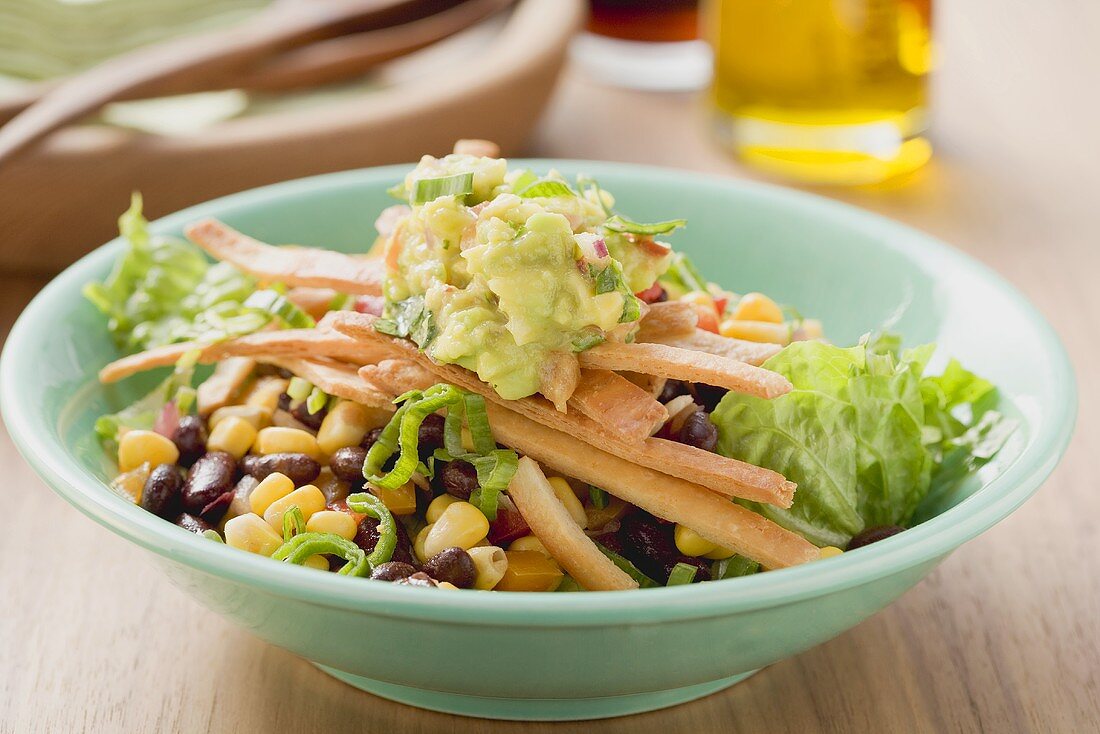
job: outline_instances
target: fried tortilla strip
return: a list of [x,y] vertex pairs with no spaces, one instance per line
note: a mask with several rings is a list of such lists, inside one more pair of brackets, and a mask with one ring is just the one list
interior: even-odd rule
[[722,336],[702,329],[696,329],[694,334],[674,336],[660,336],[653,338],[639,338],[638,341],[656,343],[688,350],[726,357],[752,365],[759,366],[783,349],[780,345],[768,343],[754,342]]
[[543,398],[533,396],[517,400],[504,400],[471,372],[457,366],[433,363],[413,343],[383,335],[373,329],[373,316],[342,311],[332,322],[334,329],[373,344],[389,345],[392,358],[413,361],[441,380],[480,394],[487,399],[551,428],[577,438],[623,459],[667,474],[696,482],[722,495],[767,503],[786,508],[791,506],[796,486],[779,473],[684,444],[650,437],[640,443],[626,441],[599,422],[575,412],[561,415]]
[[199,385],[196,392],[196,406],[199,414],[205,416],[228,404],[239,394],[255,368],[256,361],[247,357],[230,357],[219,362],[211,376]]
[[453,153],[492,158],[499,158],[501,150],[498,144],[493,141],[482,139],[460,139],[455,142],[453,149]]
[[[550,468],[602,488],[617,497],[638,506],[663,519],[682,524],[710,540],[759,562],[768,569],[798,564],[819,557],[817,548],[796,534],[692,482],[637,465],[587,444],[583,438],[571,436],[489,401],[487,411],[495,439]],[[359,374],[393,397],[411,389],[424,389],[439,379],[420,364],[405,359],[394,359],[363,367]],[[542,533],[532,525],[536,535],[545,542]],[[517,500],[521,513],[527,519],[524,509]],[[558,558],[548,543],[547,548]]]
[[647,313],[641,321],[636,337],[636,341],[648,342],[664,338],[680,336],[690,336],[696,329],[698,322],[698,314],[694,306],[688,303],[679,301],[670,301],[650,304]]
[[258,357],[261,362],[281,367],[310,382],[328,394],[354,401],[368,407],[393,410],[392,397],[367,383],[359,376],[356,367],[328,360],[278,356]]
[[668,411],[649,392],[616,373],[605,370],[581,370],[581,379],[568,404],[570,408],[607,427],[627,441],[640,442],[652,435],[668,418]]
[[615,565],[578,526],[555,493],[537,463],[526,456],[519,460],[518,467],[508,487],[508,495],[513,501],[534,535],[541,541],[554,559],[585,589],[593,591],[628,590],[638,588],[638,583]]
[[105,366],[99,373],[100,381],[106,383],[115,382],[142,371],[175,364],[187,352],[197,349],[201,350],[199,361],[205,365],[232,356],[279,355],[285,356],[312,357],[321,355],[338,360],[359,364],[376,361],[390,354],[391,350],[366,344],[338,333],[318,328],[297,330],[266,331],[212,344],[185,342],[167,345],[124,357]]
[[627,370],[669,378],[723,387],[734,391],[764,398],[773,398],[786,393],[792,389],[790,382],[782,375],[729,358],[654,343],[628,344],[605,342],[578,355],[581,367],[612,370]]
[[818,558],[818,549],[806,540],[759,515],[693,483],[640,466],[588,445],[584,441],[546,427],[490,402],[487,409],[494,435],[504,444],[563,474],[594,485],[663,519],[686,526],[708,540],[758,562],[768,569],[792,566]]
[[385,273],[383,263],[379,260],[359,258],[324,249],[289,246],[279,247],[260,242],[239,232],[216,220],[208,219],[189,225],[185,230],[187,237],[218,260],[225,261],[263,281],[283,283],[288,286],[331,288],[342,293],[380,295]]
[[576,357],[573,353],[557,352],[551,354],[541,370],[540,379],[540,391],[560,412],[566,412],[566,407],[578,384],[580,376],[580,370]]

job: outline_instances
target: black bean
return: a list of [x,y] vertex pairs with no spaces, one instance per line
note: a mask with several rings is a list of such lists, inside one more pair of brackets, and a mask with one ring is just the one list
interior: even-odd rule
[[444,446],[444,418],[436,413],[427,416],[421,425],[418,434],[418,450],[422,459],[426,460],[435,450]]
[[289,412],[291,403],[292,402],[290,396],[284,392],[279,395],[277,402],[277,408]]
[[142,494],[141,505],[146,510],[166,519],[170,519],[179,513],[180,505],[180,495],[183,484],[183,479],[179,469],[173,464],[161,464],[154,468],[145,483]]
[[428,575],[422,572],[417,572],[408,577],[397,580],[394,583],[402,585],[416,586],[432,588],[437,587],[438,583]]
[[868,528],[864,530],[852,538],[847,546],[847,550],[853,550],[882,540],[897,534],[903,532],[904,528],[896,525],[887,525]]
[[658,398],[659,402],[666,403],[677,397],[687,393],[686,389],[684,385],[681,381],[668,379],[666,381]]
[[594,541],[602,545],[609,550],[619,555],[624,555],[624,543],[621,536],[618,532],[603,533],[593,538]]
[[688,383],[687,388],[688,392],[694,396],[696,402],[703,406],[707,412],[712,412],[717,406],[728,391],[724,388],[698,383]]
[[654,516],[642,511],[638,511],[623,517],[620,533],[623,544],[623,555],[633,562],[642,572],[662,583],[667,582],[669,571],[682,556],[675,545],[673,537],[673,526],[660,523]]
[[417,569],[409,564],[397,561],[392,561],[381,564],[373,569],[370,576],[371,579],[393,582],[410,577],[417,573]]
[[[414,554],[411,540],[403,523],[395,518],[397,542],[390,560],[403,562],[415,566],[419,566]],[[365,515],[359,524],[354,541],[359,547],[367,553],[372,553],[379,539],[378,520]]]
[[182,489],[183,510],[192,514],[200,514],[208,506],[222,495],[232,491],[237,464],[236,460],[229,454],[224,452],[208,452],[198,459],[192,467]]
[[183,513],[174,519],[174,524],[196,534],[202,534],[204,531],[213,529],[212,525],[199,517],[187,513]]
[[327,408],[323,408],[315,413],[309,413],[305,400],[292,407],[289,411],[293,417],[306,426],[315,431],[319,430],[322,423],[327,414]]
[[189,468],[204,453],[207,439],[207,432],[202,418],[194,415],[186,415],[180,418],[173,436],[173,440],[180,454],[179,465]]
[[244,457],[241,465],[242,471],[261,481],[269,475],[275,472],[282,473],[290,479],[296,487],[307,484],[317,478],[320,473],[321,465],[307,454],[286,452],[256,456],[252,455]]
[[370,430],[365,436],[360,445],[363,448],[369,450],[374,444],[376,442],[383,431],[383,427],[379,427]]
[[477,571],[472,559],[466,551],[459,547],[452,547],[443,550],[428,560],[423,567],[424,572],[436,580],[449,582],[459,588],[468,588],[474,585]]
[[695,411],[684,421],[676,439],[682,443],[708,451],[713,451],[717,443],[718,433],[716,426],[711,422],[707,414],[702,411]]
[[346,447],[337,450],[333,455],[330,462],[330,468],[336,477],[353,485],[362,484],[364,480],[363,469],[367,454],[367,450],[361,447]]
[[446,463],[440,473],[440,484],[445,492],[463,501],[468,500],[473,492],[479,487],[476,470],[473,465],[466,461],[460,460],[455,460]]

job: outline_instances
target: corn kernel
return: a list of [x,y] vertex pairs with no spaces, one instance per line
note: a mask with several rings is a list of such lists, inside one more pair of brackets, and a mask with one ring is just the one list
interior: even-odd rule
[[695,557],[704,555],[714,550],[718,545],[703,538],[699,534],[687,527],[677,524],[674,530],[674,536],[675,544],[678,550],[685,555]]
[[705,558],[715,560],[722,560],[730,558],[736,554],[736,551],[719,545],[715,547],[711,552],[702,555]]
[[442,494],[437,497],[428,505],[425,515],[426,520],[430,523],[437,522],[448,507],[453,504],[461,500],[449,494]]
[[225,525],[224,532],[226,545],[262,555],[269,556],[283,544],[283,535],[274,531],[271,526],[256,514],[249,513],[230,519]]
[[509,551],[535,551],[552,558],[550,553],[539,539],[533,535],[529,535],[514,540],[509,546]]
[[781,308],[769,297],[761,293],[754,292],[743,295],[731,314],[732,319],[765,322],[776,324],[782,324],[784,320]]
[[289,380],[276,377],[267,377],[256,381],[244,401],[244,405],[266,412],[269,418],[278,407],[279,398],[286,390],[289,385]]
[[429,523],[418,532],[414,540],[414,553],[422,564],[430,558],[426,555],[425,548],[426,541],[435,523]]
[[161,464],[175,464],[179,458],[179,451],[173,442],[166,437],[153,431],[141,430],[131,430],[120,439],[118,458],[120,472],[129,472],[139,467],[147,461],[154,468]]
[[477,546],[467,551],[476,569],[474,588],[481,590],[489,590],[495,587],[503,576],[508,566],[507,556],[501,548],[494,546]]
[[253,425],[241,417],[235,416],[229,416],[220,421],[210,434],[207,443],[207,450],[212,451],[222,451],[228,453],[238,460],[245,455],[255,440],[258,431]]
[[251,510],[256,514],[262,516],[273,502],[290,494],[294,489],[293,481],[288,477],[278,472],[274,472],[263,479],[253,490],[249,496]]
[[437,588],[449,590],[458,590],[458,587],[451,583],[446,581],[442,581],[437,584]]
[[368,485],[368,490],[382,501],[389,511],[395,515],[410,515],[416,512],[416,485],[411,481],[395,489],[390,489]]
[[218,424],[228,417],[238,417],[248,422],[257,431],[271,424],[271,413],[267,412],[260,408],[246,405],[234,405],[220,408],[214,411],[208,420],[208,424],[211,431],[215,430]]
[[500,591],[553,591],[559,586],[564,574],[556,562],[535,551],[514,551],[510,550],[505,553],[508,565],[502,577],[494,588]]
[[313,514],[324,510],[326,505],[325,497],[318,488],[312,485],[304,485],[285,496],[272,502],[265,511],[263,517],[272,527],[281,532],[283,527],[283,514],[294,506],[298,507],[307,523]]
[[791,330],[788,325],[757,321],[744,321],[732,319],[727,319],[719,326],[719,333],[723,336],[764,343],[772,343],[785,345],[790,342]]
[[837,547],[831,546],[826,546],[819,549],[819,558],[824,559],[842,555],[844,551]]
[[315,513],[306,521],[306,532],[332,533],[348,540],[353,540],[357,532],[357,525],[354,518],[349,513],[331,510],[324,510]]
[[564,478],[556,476],[550,476],[548,481],[553,489],[555,494],[565,507],[568,512],[573,519],[582,529],[586,527],[588,519],[583,505],[574,492],[572,488]]
[[255,453],[263,455],[286,452],[306,454],[318,461],[322,460],[322,453],[315,437],[306,431],[299,429],[275,426],[271,426],[263,429],[258,432],[254,446]]
[[485,537],[489,530],[489,522],[478,508],[467,502],[459,501],[448,506],[437,521],[433,525],[424,543],[424,551],[428,559],[447,548],[458,547],[468,550]]
[[716,306],[713,297],[708,293],[700,291],[690,291],[682,296],[679,300],[684,302],[689,303],[695,306],[700,306],[716,310]]
[[322,555],[317,554],[308,557],[301,565],[304,567],[312,568],[317,570],[328,571],[330,567],[328,559]]
[[326,415],[317,433],[317,443],[323,452],[330,455],[343,448],[359,445],[370,428],[368,410],[363,406],[350,400],[340,400]]

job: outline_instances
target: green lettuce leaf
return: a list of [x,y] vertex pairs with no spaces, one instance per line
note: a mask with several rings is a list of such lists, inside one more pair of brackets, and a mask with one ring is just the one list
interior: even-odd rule
[[885,334],[848,349],[817,342],[794,342],[763,365],[788,377],[795,390],[772,401],[730,392],[711,416],[719,431],[719,453],[779,471],[799,485],[793,506],[787,510],[757,503],[741,502],[818,545],[845,546],[852,536],[866,527],[908,523],[932,487],[948,487],[988,460],[1002,447],[1015,425],[993,409],[997,399],[995,386],[951,361],[941,376],[922,376],[934,349],[933,344],[901,351],[899,338]]

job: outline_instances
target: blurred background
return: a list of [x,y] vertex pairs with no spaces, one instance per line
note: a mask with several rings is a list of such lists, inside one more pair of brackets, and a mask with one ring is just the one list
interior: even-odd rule
[[[1079,368],[1082,411],[1073,448],[1040,498],[945,563],[929,580],[859,628],[723,693],[684,707],[608,723],[604,731],[635,731],[639,721],[663,731],[844,731],[887,728],[910,731],[1095,731],[1100,718],[1095,621],[1099,613],[1095,469],[1087,458],[1100,446],[1100,387],[1090,379],[1100,312],[1095,214],[1100,186],[1100,2],[1084,0],[227,0],[0,0],[0,334],[53,273],[112,237],[133,190],[141,190],[151,219],[209,198],[284,179],[447,153],[457,138],[493,138],[507,155],[638,162],[794,186],[884,214],[934,234],[998,270],[1050,317]],[[108,553],[122,566],[125,548],[108,544],[74,513],[38,511],[60,501],[37,488],[11,492],[14,518],[30,518],[66,556],[66,574],[35,574],[43,606],[79,598],[90,614],[117,617],[119,638],[101,641],[74,629],[44,632],[30,620],[8,622],[22,690],[50,691],[46,730],[67,731],[110,719],[109,730],[185,730],[183,715],[208,716],[192,729],[231,730],[239,713],[281,724],[323,709],[339,720],[378,731],[452,729],[452,721],[319,684],[310,665],[200,614],[180,634],[177,616],[134,602],[105,595],[90,567]],[[116,699],[96,685],[80,687],[81,659],[101,660],[109,677],[130,666],[165,686]],[[200,700],[177,695],[194,670],[234,671]],[[160,670],[133,643],[135,632],[180,656]],[[892,661],[910,659],[938,673],[927,681]],[[8,440],[0,440],[0,464],[23,467]],[[152,590],[165,582],[152,568],[133,569]],[[202,637],[206,646],[167,644]]]

